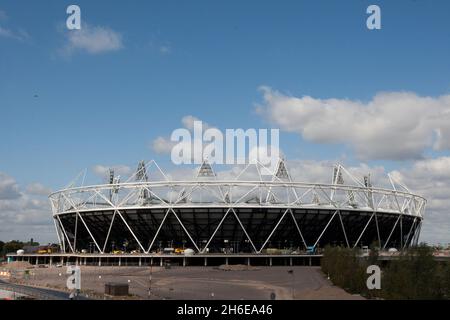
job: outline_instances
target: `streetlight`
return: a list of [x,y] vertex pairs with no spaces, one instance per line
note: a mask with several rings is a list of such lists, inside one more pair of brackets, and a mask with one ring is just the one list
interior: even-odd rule
[[294,271],[295,270],[291,269],[287,271],[289,272],[288,273],[292,275],[292,282],[291,284],[292,296],[293,301],[295,298],[295,288],[294,290],[295,280]]
[[151,298],[151,292],[152,276],[152,267],[153,265],[151,261],[150,264],[150,272],[149,281],[148,296],[149,301]]

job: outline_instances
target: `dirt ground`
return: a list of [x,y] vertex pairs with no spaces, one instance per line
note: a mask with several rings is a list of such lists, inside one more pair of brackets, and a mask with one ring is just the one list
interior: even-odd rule
[[[257,300],[268,300],[274,292],[276,300],[305,299],[323,300],[338,299],[364,299],[357,295],[352,295],[333,285],[322,274],[319,267],[263,267],[239,268],[195,267],[174,267],[167,269],[156,267],[126,267],[103,267],[81,266],[82,291],[89,294],[92,298],[103,298],[105,283],[112,282],[129,283],[130,293],[133,299],[148,299],[149,286],[151,290],[151,299],[206,300],[210,299]],[[52,268],[32,268],[26,276],[16,275],[16,279],[12,281],[17,283],[64,290],[67,277],[65,268],[50,267]],[[290,274],[288,270],[294,270]]]

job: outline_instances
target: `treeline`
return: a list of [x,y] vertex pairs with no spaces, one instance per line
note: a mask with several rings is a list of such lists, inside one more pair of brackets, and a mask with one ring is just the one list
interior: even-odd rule
[[30,242],[32,241],[27,242],[23,242],[16,240],[11,240],[13,241],[6,242],[0,241],[0,258],[4,257],[7,253],[11,253],[23,248],[25,246],[39,246],[39,242]]
[[[389,261],[383,266],[378,259],[378,253],[375,249],[371,250],[368,257],[361,257],[360,250],[329,246],[325,248],[321,266],[324,273],[336,285],[353,294],[360,294],[368,298],[399,299],[450,299],[450,262],[437,262],[433,257],[433,248],[422,244],[400,254],[398,260]],[[366,280],[371,275],[366,272],[368,265],[378,265],[381,269],[381,289],[369,290],[366,285]]]

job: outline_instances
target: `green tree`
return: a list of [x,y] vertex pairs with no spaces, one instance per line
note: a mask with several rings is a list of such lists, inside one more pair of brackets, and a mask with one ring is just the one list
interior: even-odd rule
[[20,241],[16,240],[11,240],[13,241],[6,242],[3,246],[3,254],[1,255],[6,255],[6,254],[15,252],[18,250],[23,248],[24,244]]
[[446,297],[446,267],[438,265],[440,263],[433,258],[433,248],[422,244],[420,246],[410,249],[402,254],[399,259],[391,262],[386,269],[382,281],[382,297],[389,299],[441,299]]
[[2,241],[0,241],[0,259],[1,261],[3,256],[4,256],[3,252],[4,246],[5,243]]
[[324,250],[324,255],[322,261],[322,270],[331,280],[334,284],[343,288],[350,293],[362,293],[365,289],[365,280],[366,260],[360,259],[358,249],[353,249],[327,246]]

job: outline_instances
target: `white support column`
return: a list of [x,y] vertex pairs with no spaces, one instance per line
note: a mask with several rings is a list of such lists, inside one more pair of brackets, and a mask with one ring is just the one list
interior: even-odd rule
[[258,252],[256,248],[244,227],[241,221],[236,213],[232,207],[231,209],[232,211],[237,220],[240,225],[246,236],[253,248],[255,252],[255,253],[259,253]]
[[345,239],[347,247],[348,248],[350,248],[349,242],[347,236],[343,222],[342,217],[340,213],[340,211],[338,211],[338,213],[342,229],[342,230],[344,234]]
[[[71,243],[66,232],[62,223],[59,217],[60,216],[57,216],[57,220],[58,220],[62,229],[63,233],[65,236],[67,240],[67,242],[73,254],[74,252],[75,254],[74,248],[73,248]],[[65,251],[64,253],[66,253]]]
[[360,235],[355,244],[353,247],[354,249],[357,246],[365,231],[370,223],[372,219],[375,214],[375,212],[374,212],[369,219]]
[[167,217],[170,211],[170,209],[168,209],[165,214],[162,221],[157,230],[155,234],[147,251],[145,251],[145,253],[149,253],[158,235]]
[[75,214],[75,228],[74,237],[73,250],[75,254],[77,249],[76,245],[77,243],[78,226],[78,214]]
[[127,228],[130,232],[136,241],[143,252],[145,252],[145,250],[138,238],[137,238],[135,234],[130,227],[127,222],[122,215],[120,211],[121,210],[116,210],[117,213],[124,223]]
[[400,218],[400,250],[404,249],[403,248],[403,215],[401,215]]
[[89,234],[94,243],[99,251],[100,252],[102,252],[102,250],[99,246],[97,242],[93,236],[90,230],[82,217],[80,213],[77,212],[78,215],[82,222]]
[[115,219],[116,213],[116,211],[114,211],[108,231],[104,244],[103,249],[101,252],[103,254],[104,254],[109,238],[112,227]]
[[382,246],[380,234],[378,221],[377,212],[375,212],[375,218],[377,233],[379,245],[380,250]]
[[407,238],[403,247],[403,249],[407,246],[410,241],[409,242],[410,238],[411,232],[412,231],[414,226],[416,222],[417,217],[416,219],[415,217],[411,225],[410,229],[408,233]]
[[334,218],[337,213],[338,213],[338,210],[336,210],[332,216],[323,230],[320,235],[316,242],[314,244],[314,248],[316,247],[320,240],[323,235]]
[[289,209],[290,213],[296,227],[297,231],[298,231],[301,238],[305,247],[305,249],[308,247],[304,239],[303,235],[295,218],[295,216],[292,211],[293,210]]
[[174,215],[182,227],[185,232],[188,236],[192,243],[195,247],[197,250],[197,252],[201,252],[201,250],[200,250],[195,242],[187,230],[184,225],[181,221],[178,216],[172,208],[170,208],[170,210]]
[[[53,220],[56,231],[58,239],[61,249],[63,249],[65,252],[64,245],[64,244],[61,237],[61,233],[57,225],[56,220],[54,217]],[[52,202],[52,204],[52,209],[54,213],[53,204]]]
[[203,254],[209,246],[210,243],[213,239],[215,235],[220,228],[222,224],[226,218],[231,209],[232,208],[229,208],[224,215],[216,228],[205,246],[201,251]]
[[269,241],[272,236],[277,229],[280,224],[283,220],[285,216],[289,210],[290,209],[286,209],[285,211],[277,223],[272,231],[269,235],[268,237],[263,244],[261,248],[257,253],[261,253],[264,248]]
[[401,216],[400,214],[393,227],[393,228],[390,233],[388,238],[385,243],[383,247],[383,249],[385,249],[387,245],[388,244],[391,237],[394,231]]

